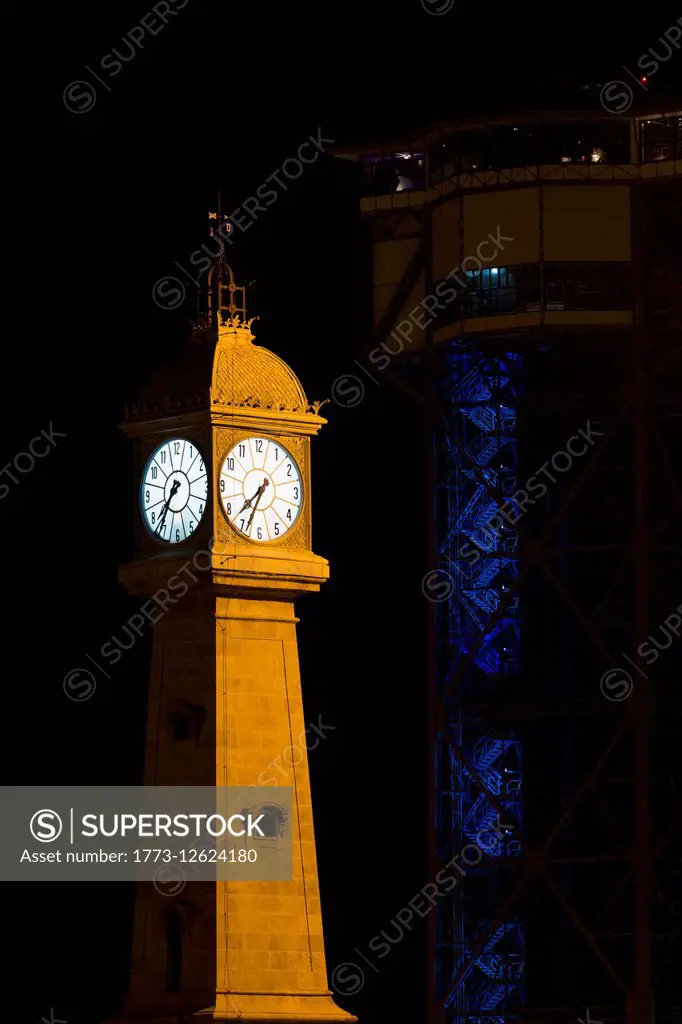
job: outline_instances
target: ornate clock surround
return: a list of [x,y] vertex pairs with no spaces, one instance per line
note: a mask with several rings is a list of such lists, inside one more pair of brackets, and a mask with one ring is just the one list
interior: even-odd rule
[[223,510],[218,491],[220,471],[224,458],[234,445],[247,438],[258,435],[280,442],[296,460],[301,472],[303,488],[303,501],[300,512],[294,525],[281,539],[271,539],[265,546],[269,548],[311,549],[312,537],[310,510],[310,448],[309,439],[296,433],[289,433],[282,430],[275,431],[266,424],[258,425],[253,421],[250,425],[227,425],[223,427],[214,427],[214,438],[213,457],[214,463],[213,498],[216,542],[228,545],[232,542],[238,546],[253,549],[254,542],[242,537],[229,523]]

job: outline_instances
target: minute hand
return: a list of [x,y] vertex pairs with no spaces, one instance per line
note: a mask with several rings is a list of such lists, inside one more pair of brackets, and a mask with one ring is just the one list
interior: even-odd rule
[[172,485],[170,494],[165,504],[160,517],[159,522],[154,533],[159,534],[164,525],[168,510],[169,510],[170,503],[176,492],[180,488],[180,483],[176,480]]
[[268,481],[266,478],[258,491],[253,504],[252,509],[251,515],[248,522],[246,532],[249,533],[251,526],[257,507],[257,506],[264,491],[268,485]]

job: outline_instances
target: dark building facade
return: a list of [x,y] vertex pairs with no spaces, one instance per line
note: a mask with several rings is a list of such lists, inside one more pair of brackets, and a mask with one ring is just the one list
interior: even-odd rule
[[373,338],[365,356],[369,370],[404,386],[407,361],[428,399],[430,563],[424,584],[430,627],[429,753],[431,784],[428,821],[433,910],[429,915],[429,1024],[502,1024],[514,1020],[592,1020],[668,1024],[682,1018],[676,963],[682,962],[679,928],[682,873],[679,665],[682,657],[682,592],[680,576],[682,389],[682,110],[635,115],[544,113],[440,125],[393,143],[339,152],[359,165],[363,232],[372,266]]

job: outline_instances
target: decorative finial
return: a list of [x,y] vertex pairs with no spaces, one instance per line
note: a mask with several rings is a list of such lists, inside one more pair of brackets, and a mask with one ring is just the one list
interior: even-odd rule
[[[247,335],[252,340],[250,328],[256,317],[248,318],[246,307],[246,286],[236,284],[232,269],[225,259],[225,241],[232,241],[225,236],[230,234],[232,228],[227,215],[222,212],[222,199],[218,192],[217,211],[208,213],[210,237],[218,241],[219,249],[217,253],[209,253],[215,260],[208,270],[207,281],[207,293],[198,293],[198,305],[197,316],[193,323],[193,330],[198,341],[207,331],[220,334],[227,330],[238,330],[242,339]],[[204,251],[208,251],[204,245]]]
[[315,415],[319,415],[319,411],[325,404],[329,404],[330,400],[328,398],[323,400],[315,401],[311,403],[309,407],[309,411],[312,411]]

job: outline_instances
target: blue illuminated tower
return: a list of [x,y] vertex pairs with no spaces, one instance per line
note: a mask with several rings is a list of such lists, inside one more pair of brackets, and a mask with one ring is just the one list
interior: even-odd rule
[[[436,997],[443,1002],[447,1024],[505,1024],[521,1008],[524,959],[524,928],[516,915],[493,921],[504,862],[517,856],[521,848],[515,836],[522,824],[522,750],[519,738],[506,728],[491,729],[476,707],[501,686],[512,687],[519,668],[519,602],[515,596],[491,626],[489,622],[517,577],[517,541],[511,499],[517,489],[517,450],[516,421],[521,359],[512,353],[489,357],[454,344],[443,355],[440,377],[444,414],[437,459],[438,487],[436,521],[440,575],[447,581],[447,599],[437,603],[437,688],[446,716],[435,742],[437,862],[457,862],[465,872],[447,899],[439,902],[435,927],[436,961]],[[508,520],[498,513],[504,505]]]

